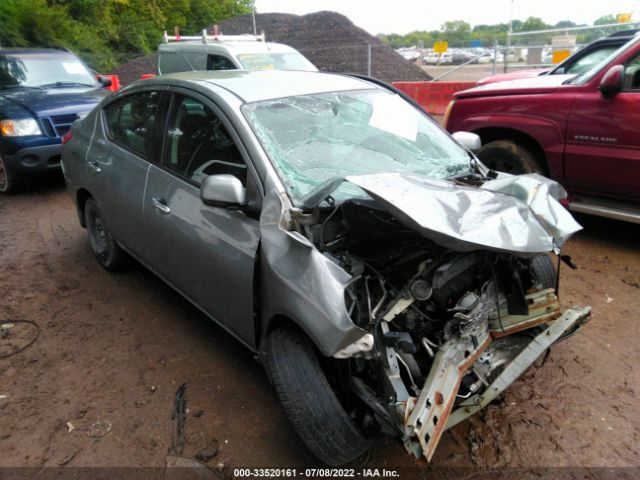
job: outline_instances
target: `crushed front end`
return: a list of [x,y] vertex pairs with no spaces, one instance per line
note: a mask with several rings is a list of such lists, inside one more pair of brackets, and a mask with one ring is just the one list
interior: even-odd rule
[[[389,177],[382,178],[360,177],[348,180],[366,190],[372,199],[353,199],[307,214],[293,214],[294,227],[328,259],[351,276],[344,289],[344,304],[353,323],[368,334],[334,354],[328,369],[331,381],[342,402],[363,431],[372,435],[381,432],[400,436],[409,452],[430,461],[443,432],[488,404],[533,363],[548,347],[574,333],[589,318],[590,308],[573,308],[562,312],[558,301],[556,269],[545,245],[557,245],[558,235],[543,235],[524,228],[529,224],[543,232],[563,232],[563,241],[580,227],[558,210],[547,190],[543,192],[546,212],[539,206],[541,195],[528,197],[539,205],[528,205],[514,196],[492,191],[490,187],[480,191],[489,207],[483,219],[465,220],[459,213],[469,211],[472,203],[479,209],[479,200],[460,201],[460,191],[475,195],[475,189],[415,183],[416,193],[405,178]],[[436,203],[450,210],[448,218],[420,223],[420,211],[402,206],[402,199],[384,198],[392,191],[421,197],[414,200],[424,208],[439,195]],[[521,249],[513,248],[520,240],[496,229],[488,232],[474,226],[495,224],[507,228],[515,204],[519,217],[511,219],[513,228],[521,227]],[[534,177],[519,181],[534,184],[539,194],[547,185]],[[446,196],[457,196],[459,212],[454,210],[456,203]],[[432,226],[439,221],[443,224],[436,232]],[[523,183],[508,186],[514,192]]]

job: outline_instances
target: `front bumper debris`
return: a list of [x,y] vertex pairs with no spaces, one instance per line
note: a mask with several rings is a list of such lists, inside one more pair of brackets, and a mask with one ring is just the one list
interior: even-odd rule
[[[454,403],[463,377],[466,372],[494,339],[505,334],[499,330],[488,331],[482,338],[454,337],[441,346],[435,358],[431,371],[418,398],[410,397],[404,404],[404,443],[407,450],[418,458],[424,456],[427,460],[431,459],[444,430],[452,427],[486,406],[512,383],[547,349],[555,342],[571,334],[587,321],[591,311],[590,307],[568,309],[542,332],[532,339],[514,359],[509,363],[495,380],[480,394],[473,395],[463,401],[453,410]],[[516,322],[510,324],[510,333],[521,330]],[[531,328],[531,317],[524,317],[521,322],[528,323],[524,328]]]

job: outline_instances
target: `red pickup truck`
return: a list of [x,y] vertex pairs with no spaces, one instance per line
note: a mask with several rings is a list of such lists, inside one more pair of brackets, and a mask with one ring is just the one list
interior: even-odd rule
[[458,92],[447,109],[444,122],[449,132],[466,131],[477,133],[484,144],[477,156],[489,167],[514,174],[533,172],[543,173],[563,184],[570,194],[569,205],[571,210],[640,223],[640,38],[634,38],[602,61],[580,75],[551,75],[490,84]]

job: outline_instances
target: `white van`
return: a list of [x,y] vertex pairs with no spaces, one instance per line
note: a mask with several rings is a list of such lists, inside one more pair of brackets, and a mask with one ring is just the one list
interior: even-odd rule
[[295,49],[286,45],[264,41],[264,34],[256,36],[252,35],[208,35],[204,30],[201,36],[168,36],[165,31],[164,42],[158,46],[158,62],[157,73],[161,74],[199,70],[229,70],[233,69],[250,70],[266,70],[270,69],[315,71],[319,71],[308,59]]

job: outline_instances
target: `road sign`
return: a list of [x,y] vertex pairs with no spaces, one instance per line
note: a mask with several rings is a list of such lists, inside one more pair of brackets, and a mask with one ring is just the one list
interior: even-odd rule
[[552,44],[553,48],[552,57],[552,63],[555,64],[560,63],[571,55],[572,49],[575,45],[576,41],[576,36],[566,35],[556,36],[552,37]]
[[622,14],[618,14],[616,18],[618,23],[626,23],[631,21],[632,19],[632,13],[620,13]]
[[473,48],[481,48],[483,45],[481,40],[472,40],[470,43],[470,47]]
[[438,41],[434,43],[433,48],[434,52],[439,53],[445,53],[448,49],[448,42],[446,41]]
[[556,64],[560,63],[570,56],[571,52],[570,50],[558,50],[552,52],[552,64]]
[[552,37],[552,45],[554,48],[559,47],[571,47],[575,46],[576,40],[576,36],[568,35],[563,35],[561,36],[556,36]]

